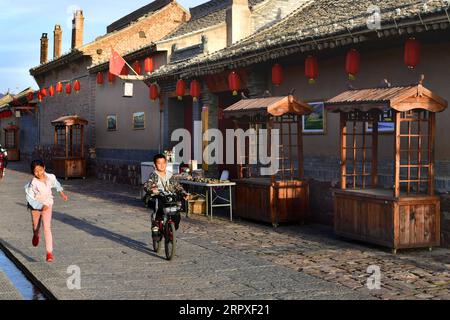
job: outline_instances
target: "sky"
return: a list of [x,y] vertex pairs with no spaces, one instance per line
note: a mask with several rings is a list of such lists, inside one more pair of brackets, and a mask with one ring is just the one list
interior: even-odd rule
[[[68,0],[51,1],[21,0],[0,0],[0,93],[10,92],[17,93],[29,87],[37,88],[36,82],[29,74],[29,69],[38,65],[40,57],[40,40],[42,33],[48,33],[49,39],[49,60],[53,55],[53,32],[55,24],[60,24],[63,29],[63,53],[70,51],[71,41],[71,22],[74,10],[83,8],[85,19],[84,43],[91,42],[97,37],[106,33],[106,27],[113,22],[131,12],[151,2],[152,0]],[[203,3],[208,0],[178,0],[178,2],[187,9]]]

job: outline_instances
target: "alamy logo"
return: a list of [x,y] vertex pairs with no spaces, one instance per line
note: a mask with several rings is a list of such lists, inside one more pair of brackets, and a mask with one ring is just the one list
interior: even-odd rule
[[[226,138],[219,129],[209,129],[202,135],[202,124],[199,120],[194,123],[194,141],[190,132],[185,129],[178,129],[173,132],[171,136],[172,142],[179,142],[174,148],[176,157],[185,163],[189,163],[191,159],[191,155],[194,154],[194,158],[200,164],[205,163],[209,165],[220,164],[256,165],[260,167],[260,172],[261,176],[268,176],[277,174],[279,170],[280,146],[280,133],[279,129],[274,129],[270,130],[264,129],[250,129],[246,131],[242,129],[226,129]],[[209,144],[203,149],[202,147],[204,142]],[[192,145],[194,145],[194,153],[192,153]],[[224,141],[226,141],[226,145],[224,149]]]
[[81,270],[79,266],[74,265],[67,267],[67,274],[71,275],[67,278],[67,288],[70,290],[80,290],[81,288]]
[[370,290],[380,290],[381,288],[381,268],[376,265],[372,265],[367,268],[367,274],[371,274],[367,280],[367,288]]
[[370,5],[366,12],[370,15],[367,20],[366,23],[369,30],[380,30],[381,28],[381,11],[380,7],[375,5]]

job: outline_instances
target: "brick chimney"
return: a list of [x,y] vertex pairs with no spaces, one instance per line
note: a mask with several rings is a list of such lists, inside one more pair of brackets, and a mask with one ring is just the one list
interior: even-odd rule
[[249,6],[248,0],[232,0],[231,5],[226,12],[227,36],[227,47],[246,37],[251,34],[251,12]]
[[48,62],[48,37],[47,33],[43,33],[41,39],[40,38],[41,43],[40,56],[40,64],[44,64]]
[[83,44],[84,24],[84,19],[83,12],[82,10],[78,10],[74,12],[74,17],[72,21],[72,49],[80,48]]
[[62,30],[60,25],[55,25],[54,34],[54,45],[53,58],[55,59],[60,57],[61,56],[62,48]]

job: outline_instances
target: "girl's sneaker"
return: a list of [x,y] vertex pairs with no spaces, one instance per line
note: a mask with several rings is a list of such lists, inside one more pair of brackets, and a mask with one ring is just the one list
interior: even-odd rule
[[32,241],[32,245],[35,247],[37,247],[39,244],[40,237],[38,235],[34,235]]
[[48,262],[52,262],[54,261],[54,257],[52,253],[47,253],[46,261]]

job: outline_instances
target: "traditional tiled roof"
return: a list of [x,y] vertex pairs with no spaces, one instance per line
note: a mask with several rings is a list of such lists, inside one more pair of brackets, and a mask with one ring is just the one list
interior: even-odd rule
[[0,97],[0,108],[4,107],[8,105],[9,105],[9,103],[13,101],[13,97],[12,95],[8,93],[9,94],[4,95],[1,99]]
[[[173,32],[168,35],[162,39],[163,41],[185,35],[190,33],[208,28],[225,22],[226,18],[226,10],[231,4],[231,0],[212,0],[205,3],[190,9],[191,19],[179,27]],[[266,0],[250,0],[248,5],[252,6],[260,3]]]
[[424,104],[420,107],[433,112],[441,112],[445,110],[448,105],[447,101],[428,89],[422,86],[422,84],[417,85],[377,88],[355,89],[348,90],[329,100],[325,103],[327,110],[334,112],[349,112],[357,110],[365,112],[374,109],[380,109],[384,110],[390,108],[402,112],[411,110],[417,108],[416,98],[424,96],[433,101],[434,103]]
[[[333,40],[333,37],[340,35],[347,35],[352,42],[356,38],[360,39],[360,34],[367,33],[375,34],[375,30],[368,29],[367,22],[374,16],[368,13],[369,8],[379,8],[381,27],[379,36],[383,36],[383,26],[390,24],[405,28],[404,33],[413,33],[416,29],[409,30],[401,24],[405,21],[413,20],[421,24],[426,22],[426,19],[435,16],[440,16],[447,20],[445,11],[449,6],[440,0],[430,0],[425,3],[420,0],[315,0],[307,3],[276,24],[258,32],[229,47],[211,54],[197,57],[185,62],[161,69],[151,75],[154,80],[175,74],[183,76],[191,76],[217,72],[227,68],[233,68],[289,55],[299,51],[308,51],[319,49],[318,41],[324,39]],[[329,48],[336,46],[335,41],[330,41]],[[292,46],[289,50],[285,49],[288,46]],[[310,43],[303,48],[303,44]],[[350,44],[346,42],[340,45]]]
[[152,13],[164,7],[175,0],[156,0],[143,7],[138,9],[114,22],[107,27],[107,33],[109,33],[120,30],[125,28],[142,17]]

